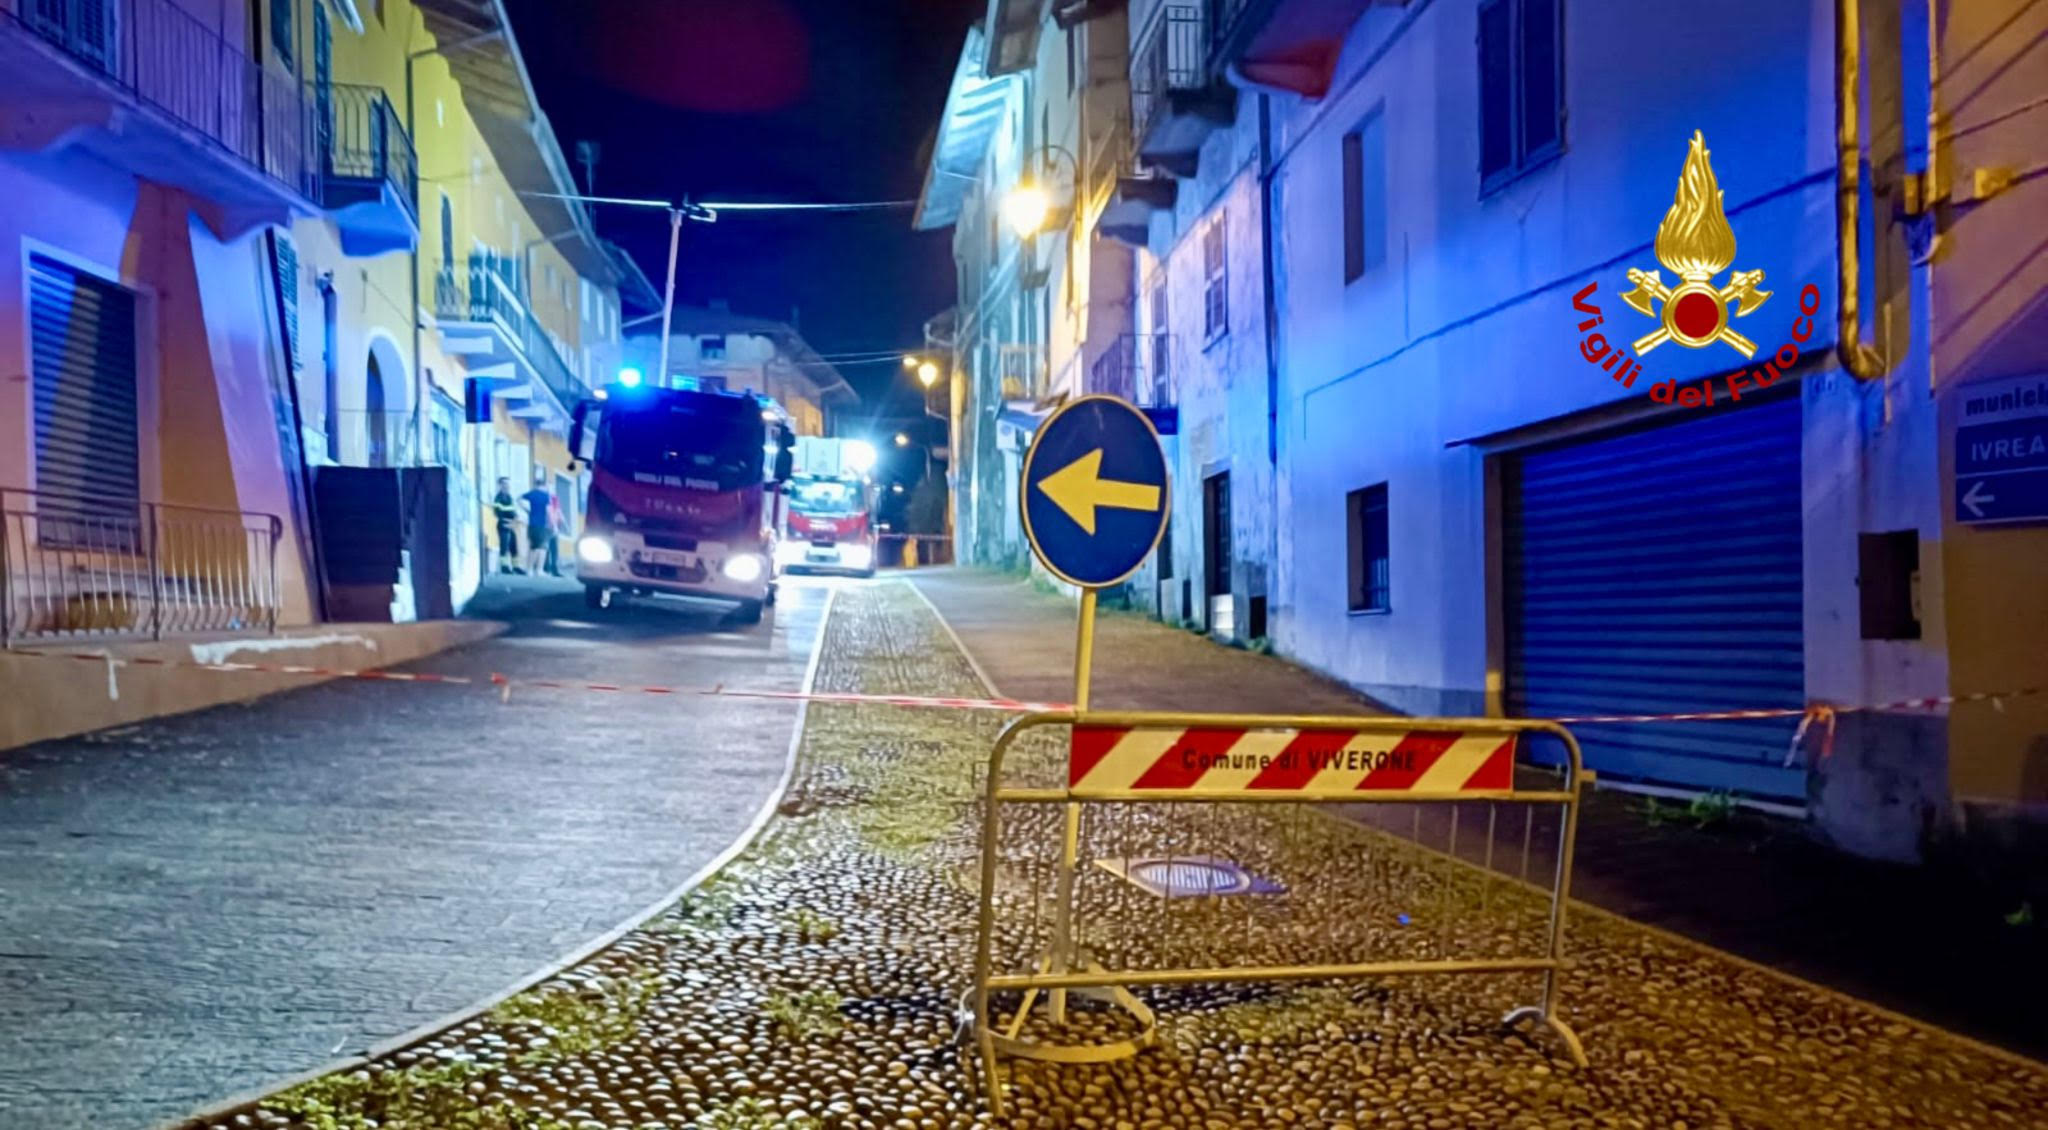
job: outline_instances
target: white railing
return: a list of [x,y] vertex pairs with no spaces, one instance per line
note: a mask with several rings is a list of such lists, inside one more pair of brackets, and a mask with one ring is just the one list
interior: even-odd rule
[[276,515],[0,488],[0,643],[128,636],[161,638],[167,634],[215,631],[276,630],[280,601],[277,554],[284,526]]

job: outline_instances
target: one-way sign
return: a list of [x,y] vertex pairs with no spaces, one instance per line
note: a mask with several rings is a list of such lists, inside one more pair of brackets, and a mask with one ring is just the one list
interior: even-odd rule
[[1955,434],[1954,478],[1957,522],[1969,524],[2048,520],[2048,379],[2030,378],[1963,389],[1962,413]]

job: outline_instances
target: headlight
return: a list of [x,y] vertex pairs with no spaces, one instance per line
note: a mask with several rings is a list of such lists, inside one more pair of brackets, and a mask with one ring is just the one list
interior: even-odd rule
[[580,559],[593,564],[604,565],[613,562],[615,555],[612,545],[604,538],[594,535],[586,535],[577,542],[577,552]]
[[872,554],[871,548],[863,544],[845,544],[840,547],[841,564],[850,569],[865,569],[871,564]]
[[737,582],[746,583],[758,580],[762,575],[764,564],[762,557],[755,554],[741,554],[728,558],[723,567],[723,573],[726,578]]
[[804,559],[806,551],[805,543],[792,540],[786,540],[779,543],[775,551],[775,559],[778,565],[786,566],[801,563]]

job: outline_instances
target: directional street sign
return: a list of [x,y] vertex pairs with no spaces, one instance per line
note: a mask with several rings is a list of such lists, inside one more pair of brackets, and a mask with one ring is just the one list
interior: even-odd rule
[[1157,545],[1168,513],[1167,471],[1159,437],[1147,417],[1131,404],[1112,396],[1090,395],[1070,402],[1041,424],[1023,462],[1022,507],[1025,530],[1039,559],[1055,574],[1073,584],[1094,589],[1116,584],[1134,572]]
[[1962,412],[1955,434],[1954,468],[1956,521],[1968,524],[2048,520],[2048,379],[2030,378],[1962,389]]

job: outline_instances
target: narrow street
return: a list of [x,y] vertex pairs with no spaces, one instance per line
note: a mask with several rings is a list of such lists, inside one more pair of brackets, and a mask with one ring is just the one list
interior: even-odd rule
[[[41,1130],[143,1128],[375,1045],[504,989],[644,910],[735,841],[783,777],[798,709],[794,703],[521,690],[504,703],[489,687],[335,682],[261,700],[9,752],[0,777],[0,1125]],[[762,625],[733,629],[691,604],[645,600],[593,614],[570,582],[497,577],[469,613],[510,623],[504,636],[415,665],[454,675],[801,689],[830,583],[795,582]]]

